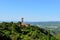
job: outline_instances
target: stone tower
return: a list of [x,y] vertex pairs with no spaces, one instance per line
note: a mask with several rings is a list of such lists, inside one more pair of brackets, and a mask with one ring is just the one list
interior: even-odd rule
[[24,18],[21,18],[21,22],[23,23],[24,22]]
[[21,25],[24,25],[24,18],[21,18]]

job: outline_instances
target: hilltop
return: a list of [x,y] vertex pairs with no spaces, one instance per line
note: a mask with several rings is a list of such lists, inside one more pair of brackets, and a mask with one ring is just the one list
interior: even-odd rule
[[[40,28],[38,26],[32,26],[32,25],[29,25],[27,28],[26,26],[19,26],[18,24],[19,24],[19,22],[16,23],[13,23],[13,22],[2,22],[2,23],[0,23],[0,38],[2,36],[2,39],[6,40],[5,39],[8,39],[8,40],[57,40],[54,36],[50,34],[50,32],[42,28]],[[4,38],[6,38],[4,39]],[[0,39],[1,39],[1,38]]]

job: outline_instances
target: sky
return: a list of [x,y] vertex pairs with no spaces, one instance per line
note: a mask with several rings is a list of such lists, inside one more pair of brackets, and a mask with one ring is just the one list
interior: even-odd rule
[[60,0],[0,0],[0,21],[21,21],[22,16],[24,19],[24,21],[30,22],[34,22],[47,21],[60,21]]

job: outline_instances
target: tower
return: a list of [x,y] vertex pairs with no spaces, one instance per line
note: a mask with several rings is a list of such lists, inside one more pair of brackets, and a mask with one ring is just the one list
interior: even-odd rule
[[24,18],[21,18],[21,22],[23,23],[24,22]]

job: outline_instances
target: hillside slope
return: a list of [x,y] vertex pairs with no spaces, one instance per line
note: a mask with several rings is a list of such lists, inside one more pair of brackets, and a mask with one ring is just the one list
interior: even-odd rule
[[[18,26],[17,24],[19,23],[14,23],[12,22],[8,23],[6,22],[2,22],[4,23],[0,23],[0,33],[3,33],[1,34],[0,35],[4,34],[2,35],[7,35],[5,36],[9,38],[8,40],[10,39],[11,40],[57,40],[54,36],[49,33],[49,31],[47,31],[44,29],[40,28],[36,26],[31,26],[31,25],[27,27],[23,26]],[[2,36],[2,38],[3,38],[3,37]],[[8,38],[6,38],[6,39],[7,39]]]
[[55,37],[60,40],[60,33],[58,34],[56,34]]

